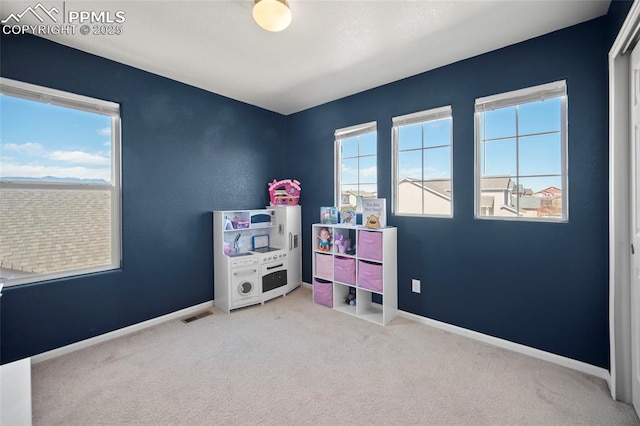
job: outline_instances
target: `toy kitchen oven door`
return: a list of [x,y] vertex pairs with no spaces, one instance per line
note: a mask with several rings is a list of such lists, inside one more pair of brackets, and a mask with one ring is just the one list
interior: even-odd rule
[[253,236],[253,251],[259,255],[260,263],[260,275],[262,286],[262,301],[264,302],[281,295],[286,295],[287,289],[287,270],[288,260],[286,251],[278,248],[270,247],[268,235]]

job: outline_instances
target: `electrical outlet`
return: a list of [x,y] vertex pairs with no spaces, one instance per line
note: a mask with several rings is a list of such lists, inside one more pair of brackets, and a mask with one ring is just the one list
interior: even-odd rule
[[412,291],[415,293],[420,293],[421,291],[421,284],[420,280],[414,279],[412,279]]

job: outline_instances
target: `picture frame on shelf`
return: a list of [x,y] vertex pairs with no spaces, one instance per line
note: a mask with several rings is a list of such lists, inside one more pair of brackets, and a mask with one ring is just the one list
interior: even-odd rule
[[349,226],[356,226],[356,221],[357,221],[355,209],[351,206],[345,206],[340,209],[340,214],[339,223]]
[[325,224],[338,224],[338,212],[337,207],[333,206],[320,207],[320,223]]

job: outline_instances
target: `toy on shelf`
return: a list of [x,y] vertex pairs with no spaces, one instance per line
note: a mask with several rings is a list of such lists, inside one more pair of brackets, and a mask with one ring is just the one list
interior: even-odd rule
[[239,216],[233,216],[235,217],[231,220],[232,228],[233,229],[245,229],[249,228],[250,224],[250,222],[246,220],[244,220]]
[[319,243],[319,248],[318,246],[319,251],[330,251],[330,245],[331,235],[328,229],[326,228],[321,228],[319,234],[318,233]]
[[349,293],[345,299],[345,303],[350,305],[351,306],[355,306],[356,304],[356,289],[352,287],[349,288]]
[[351,240],[347,239],[346,238],[344,245],[345,243],[345,254],[351,255],[355,255],[356,253],[356,249],[354,245],[352,248],[351,244]]
[[378,216],[374,215],[371,215],[366,218],[366,227],[373,228],[380,228],[380,221]]
[[272,183],[268,183],[271,206],[282,206],[286,205],[293,206],[298,205],[301,191],[300,182],[296,180],[288,179],[278,181],[274,179]]
[[339,253],[344,253],[345,251],[344,240],[344,236],[339,234],[334,237],[334,244],[337,248]]
[[351,242],[350,240],[345,238],[344,236],[339,234],[335,236],[333,240],[333,244],[337,247],[339,253],[343,253],[349,254]]

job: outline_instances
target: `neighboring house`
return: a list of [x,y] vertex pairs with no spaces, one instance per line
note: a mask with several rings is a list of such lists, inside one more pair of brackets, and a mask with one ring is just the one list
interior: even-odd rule
[[480,205],[480,216],[493,216],[510,217],[517,216],[517,212],[513,203],[511,195],[514,192],[515,184],[510,177],[491,177],[487,178],[482,178],[481,182]]
[[535,193],[534,196],[541,200],[541,207],[539,211],[541,216],[560,216],[562,213],[562,206],[563,202],[562,197],[562,190],[554,186],[552,186]]
[[[531,195],[521,195],[518,199],[514,193],[513,200],[513,204],[518,203],[517,206],[524,214],[524,216],[537,216],[542,207],[542,199]],[[527,190],[531,193],[533,191]]]
[[[507,176],[498,176],[496,177],[486,177],[481,179],[480,210],[480,214],[484,216],[489,216],[512,217],[518,216],[537,217],[539,204],[532,198],[533,191],[520,185],[517,187],[511,178]],[[518,206],[520,209],[518,214]]]
[[542,198],[550,198],[561,197],[562,195],[562,190],[556,187],[552,186],[535,193],[534,196]]
[[349,190],[347,191],[341,191],[341,206],[345,206],[349,205],[355,208],[359,211],[361,210],[361,198],[377,198],[377,193],[368,191],[358,190]]
[[451,215],[451,180],[447,179],[437,179],[422,181],[411,178],[404,178],[399,182],[398,207],[398,212],[404,214],[423,214],[424,211],[434,215]]
[[0,198],[0,264],[3,276],[17,276],[25,274],[39,274],[109,264],[111,260],[110,234],[111,230],[110,213],[111,204],[109,191],[88,190],[7,189],[2,188]]
[[[520,216],[536,217],[551,214],[549,209],[545,209],[544,200],[534,197],[533,190],[521,187],[516,192],[516,185],[510,177],[488,177],[482,179],[480,198],[480,215],[487,216],[513,217],[518,215],[518,205],[520,209]],[[402,214],[421,214],[425,212],[435,215],[451,215],[451,180],[437,179],[421,181],[413,178],[404,178],[399,181],[398,212]]]

